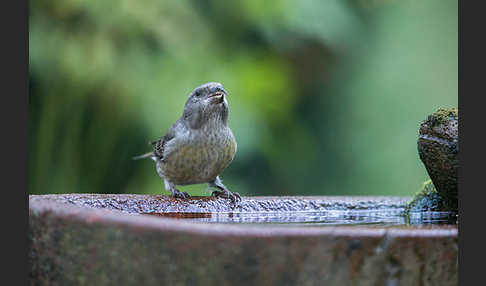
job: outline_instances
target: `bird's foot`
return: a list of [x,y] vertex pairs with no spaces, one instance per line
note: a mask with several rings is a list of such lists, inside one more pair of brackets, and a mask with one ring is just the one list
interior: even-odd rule
[[182,192],[176,189],[173,189],[172,192],[172,197],[176,198],[180,198],[184,199],[192,197],[186,192]]
[[228,190],[216,190],[212,192],[212,196],[220,197],[225,198],[229,198],[232,202],[234,204],[241,201],[242,200],[240,195],[236,192],[233,193]]

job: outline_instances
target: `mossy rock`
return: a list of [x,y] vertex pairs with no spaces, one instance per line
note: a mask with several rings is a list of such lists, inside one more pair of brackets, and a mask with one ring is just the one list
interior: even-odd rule
[[431,179],[436,192],[443,198],[448,210],[457,210],[458,206],[457,199],[458,185],[457,181],[458,173],[458,161],[457,156],[459,151],[458,140],[458,108],[453,108],[447,109],[441,108],[427,117],[421,124],[419,132],[418,145],[418,150],[419,156],[425,167]]
[[423,185],[420,191],[417,192],[411,201],[407,204],[406,209],[407,212],[422,211],[451,211],[450,205],[455,203],[449,202],[447,197],[445,197],[438,192],[434,186],[431,179],[423,183]]
[[456,108],[452,108],[448,109],[444,108],[439,108],[437,111],[432,114],[428,116],[427,121],[431,127],[433,127],[438,126],[442,124],[446,124],[451,120],[456,119],[457,121],[458,115],[458,109]]

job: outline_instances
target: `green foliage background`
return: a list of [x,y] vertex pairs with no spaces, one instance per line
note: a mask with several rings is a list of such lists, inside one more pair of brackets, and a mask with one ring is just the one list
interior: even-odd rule
[[[30,2],[29,16],[30,68],[29,120],[30,130],[29,193],[136,193],[167,194],[151,160],[133,162],[130,157],[149,151],[148,141],[159,138],[181,114],[186,98],[192,89],[207,81],[220,81],[229,92],[230,123],[238,142],[238,151],[234,161],[222,176],[227,187],[244,195],[413,195],[428,177],[418,156],[416,143],[420,121],[440,107],[457,107],[458,47],[457,0],[400,1],[385,0],[269,1],[231,1],[75,0],[51,1],[39,0]],[[208,195],[211,191],[204,185],[180,187],[194,195]]]

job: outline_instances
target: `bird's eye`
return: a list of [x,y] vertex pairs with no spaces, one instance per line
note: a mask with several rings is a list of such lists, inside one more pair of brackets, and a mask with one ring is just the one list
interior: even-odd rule
[[200,92],[199,90],[196,90],[194,94],[196,97],[199,97],[201,93]]

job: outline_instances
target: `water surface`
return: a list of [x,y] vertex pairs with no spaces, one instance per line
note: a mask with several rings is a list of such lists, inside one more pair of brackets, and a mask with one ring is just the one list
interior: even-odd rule
[[302,226],[358,226],[362,225],[371,226],[381,226],[434,225],[457,225],[457,215],[449,212],[418,212],[405,215],[403,209],[381,209],[379,210],[341,210],[319,211],[275,212],[237,213],[180,213],[176,212],[160,213],[146,213],[143,215],[153,215],[163,217],[179,219],[196,222],[213,223],[242,224],[255,224],[263,225],[272,224]]

